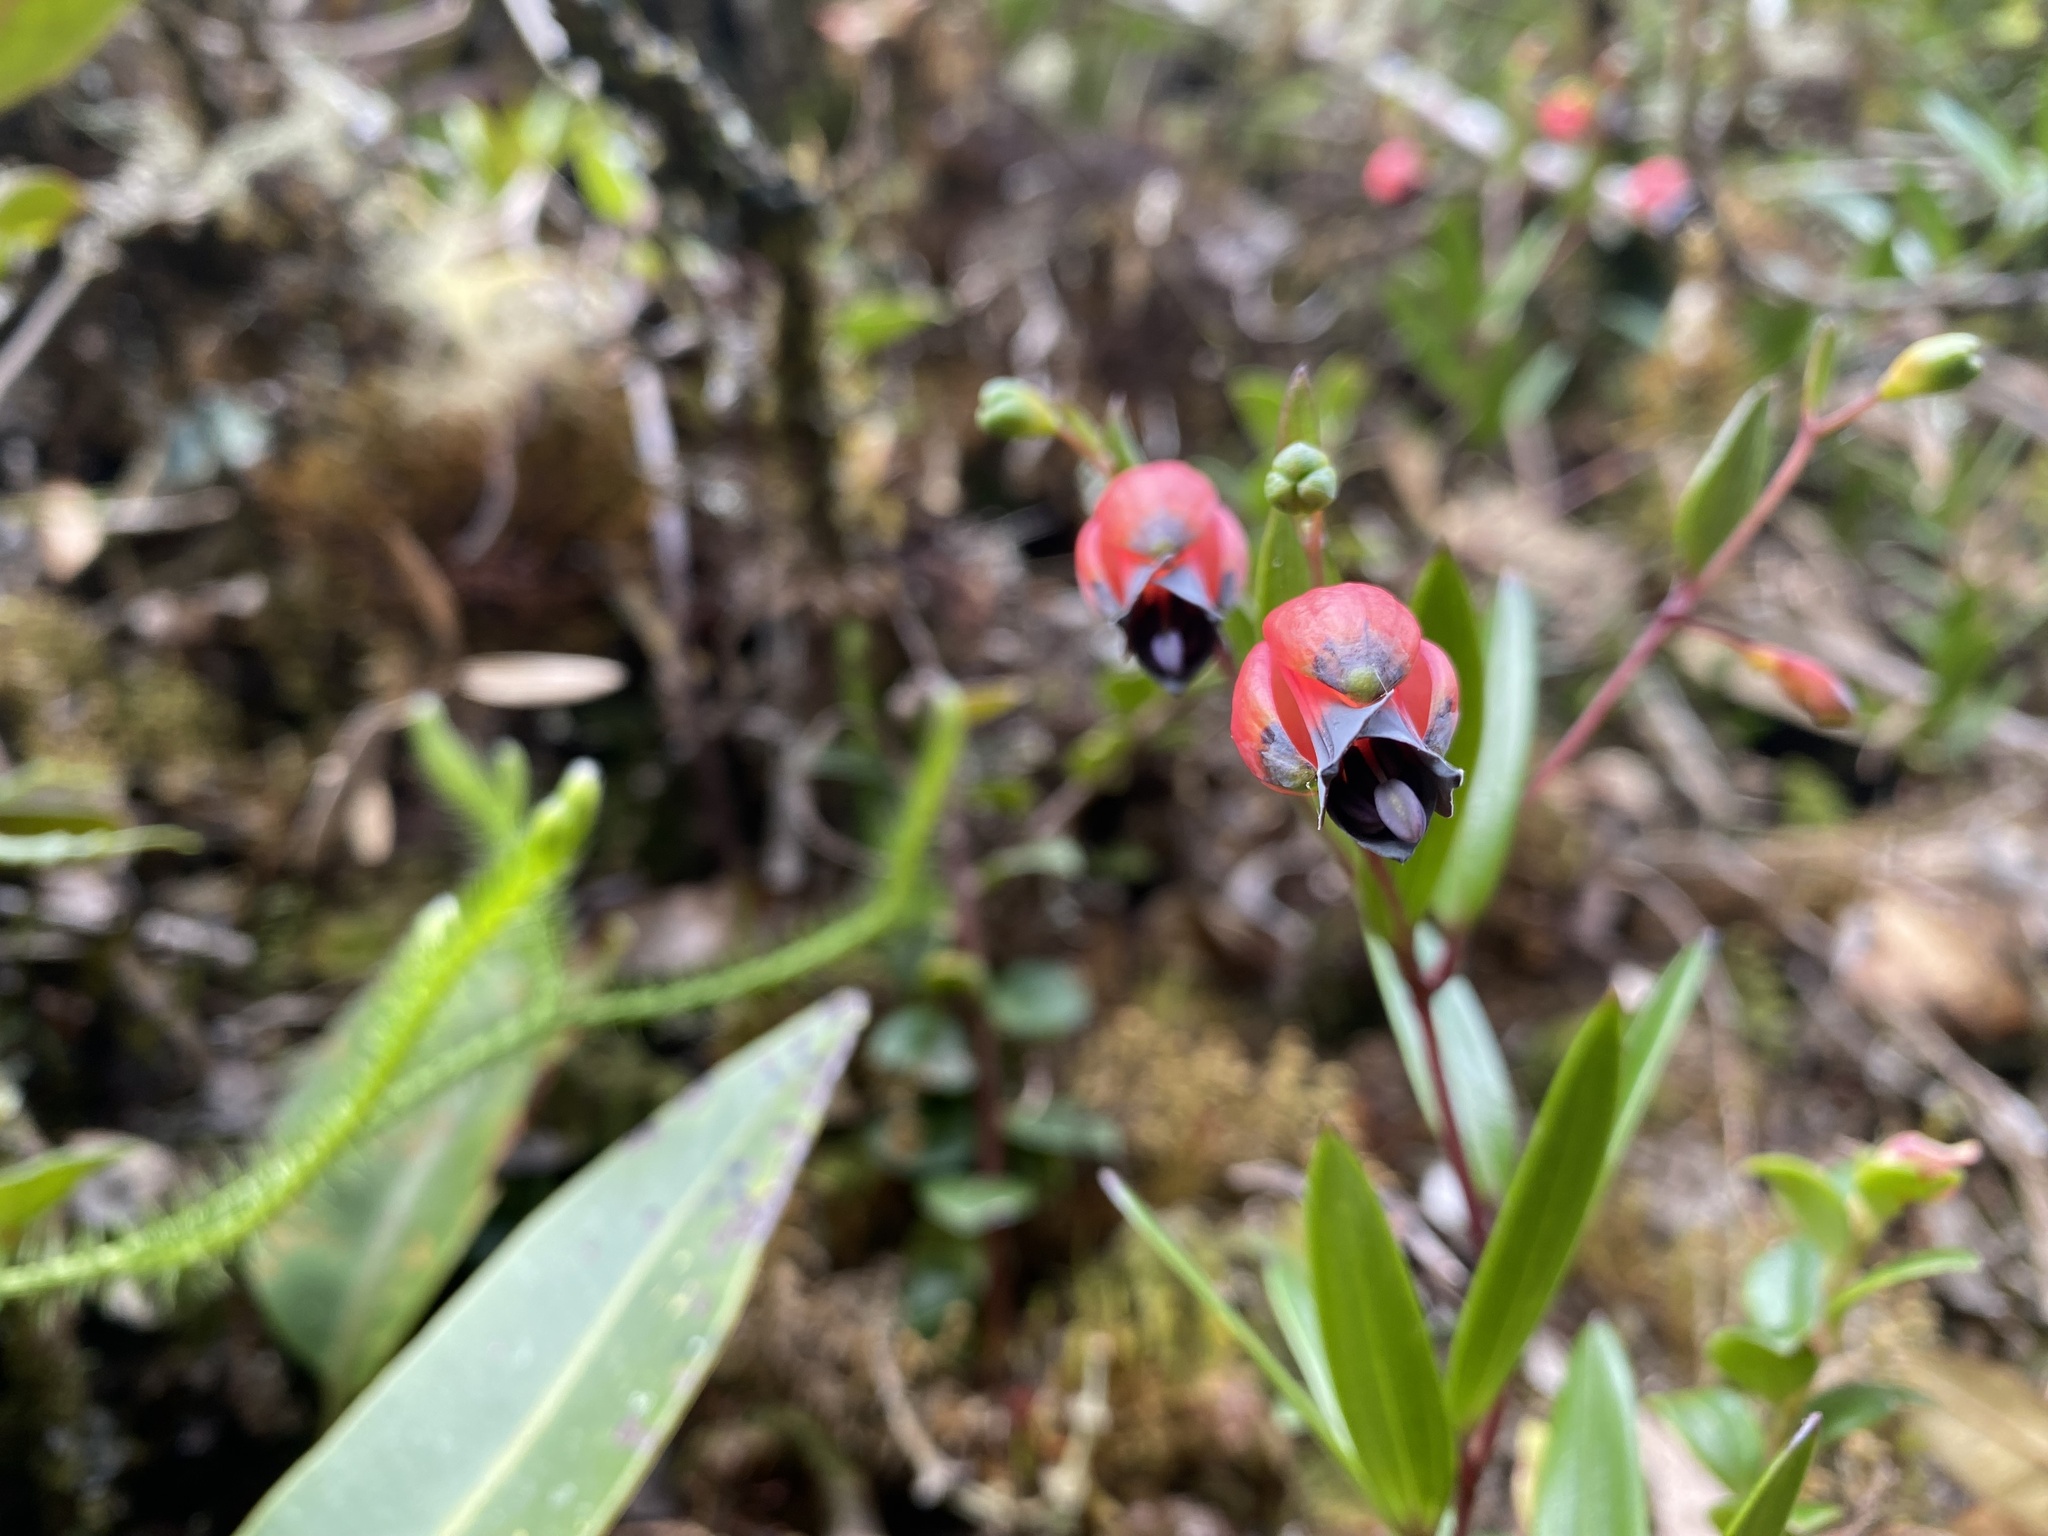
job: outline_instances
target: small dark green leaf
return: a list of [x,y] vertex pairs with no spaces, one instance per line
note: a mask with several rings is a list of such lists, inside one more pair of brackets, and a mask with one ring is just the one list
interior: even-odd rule
[[1725,1536],[1782,1536],[1797,1504],[1799,1492],[1817,1444],[1821,1417],[1809,1415],[1787,1446],[1771,1464],[1731,1520]]
[[63,1201],[80,1181],[123,1157],[138,1144],[127,1137],[109,1137],[80,1144],[58,1147],[0,1167],[0,1250],[13,1241],[30,1223]]
[[69,75],[96,50],[119,21],[134,5],[136,0],[16,0],[0,8],[0,111]]
[[921,1213],[940,1229],[957,1237],[973,1238],[1016,1225],[1029,1217],[1038,1205],[1038,1190],[1026,1180],[1012,1176],[967,1174],[935,1177],[917,1184],[916,1199]]
[[1853,1382],[1837,1386],[1814,1396],[1805,1406],[1822,1417],[1821,1445],[1832,1443],[1852,1432],[1878,1424],[1902,1407],[1919,1400],[1919,1395],[1905,1388],[1879,1383]]
[[1773,1245],[1750,1264],[1742,1281],[1743,1307],[1752,1325],[1787,1350],[1795,1347],[1810,1335],[1821,1316],[1826,1259],[1818,1246],[1800,1237]]
[[1647,1495],[1638,1460],[1635,1423],[1636,1403],[1634,1378],[1624,1346],[1610,1325],[1597,1319],[1581,1330],[1551,1422],[1551,1432],[1538,1480],[1531,1536],[1650,1536]]
[[1666,966],[1646,1000],[1628,1022],[1623,1036],[1618,1107],[1602,1173],[1603,1186],[1617,1172],[1655,1096],[1670,1057],[1694,1009],[1716,953],[1717,941],[1711,930],[1694,939]]
[[1446,1381],[1446,1397],[1453,1426],[1462,1433],[1489,1410],[1565,1275],[1596,1189],[1615,1114],[1620,1058],[1620,1009],[1610,994],[1591,1013],[1566,1055],[1539,1110],[1528,1143],[1476,1270],[1452,1338]]
[[1741,1393],[1726,1387],[1711,1386],[1660,1394],[1649,1399],[1652,1409],[1683,1438],[1702,1464],[1738,1498],[1761,1476],[1764,1463],[1764,1439],[1755,1413]]
[[1793,1154],[1767,1154],[1751,1157],[1743,1165],[1744,1170],[1764,1181],[1805,1235],[1830,1257],[1846,1253],[1852,1236],[1848,1209],[1844,1195],[1825,1171],[1811,1161]]
[[940,1094],[966,1093],[977,1083],[977,1066],[965,1028],[955,1016],[931,1004],[914,1004],[892,1011],[871,1031],[863,1047],[863,1060],[870,1069],[891,1076],[908,1078],[925,1091]]
[[[1454,766],[1470,771],[1477,754],[1485,715],[1485,651],[1480,622],[1464,578],[1449,550],[1440,549],[1425,566],[1411,594],[1410,604],[1427,638],[1441,647],[1450,659],[1460,681],[1461,707],[1458,727],[1446,756]],[[1425,912],[1453,838],[1441,832],[1436,837],[1425,837],[1413,856],[1396,870],[1396,884],[1410,913]]]
[[1332,1456],[1356,1478],[1356,1463],[1347,1437],[1343,1438],[1298,1379],[1287,1370],[1256,1331],[1222,1295],[1186,1251],[1170,1236],[1144,1201],[1112,1170],[1102,1170],[1097,1178],[1106,1195],[1147,1244],[1188,1288],[1249,1356],[1296,1415],[1313,1432]]
[[1982,1266],[1976,1253],[1960,1248],[1935,1248],[1914,1253],[1875,1268],[1834,1296],[1827,1307],[1830,1322],[1838,1320],[1854,1307],[1883,1291],[1903,1284],[1948,1274],[1973,1272]]
[[1755,501],[1764,482],[1770,448],[1769,411],[1772,393],[1768,384],[1758,384],[1743,395],[1713,438],[1678,501],[1673,522],[1673,541],[1681,564],[1694,573],[1702,569]]
[[1121,1157],[1125,1147],[1124,1135],[1115,1121],[1069,1100],[1055,1099],[1034,1108],[1013,1107],[1005,1117],[1005,1135],[1011,1143],[1027,1150],[1049,1155],[1105,1162]]
[[1804,1390],[1811,1380],[1819,1363],[1813,1349],[1804,1345],[1784,1349],[1774,1337],[1749,1328],[1724,1328],[1709,1337],[1705,1349],[1706,1358],[1734,1385],[1776,1403],[1785,1402]]
[[1458,796],[1455,817],[1436,833],[1451,840],[1432,893],[1431,911],[1448,930],[1468,929],[1486,910],[1505,868],[1518,820],[1535,726],[1539,667],[1536,609],[1527,589],[1513,574],[1502,574],[1490,617],[1482,690],[1485,714],[1474,763]]
[[1075,967],[1058,961],[1026,960],[1007,965],[993,977],[986,999],[990,1020],[1000,1032],[1014,1039],[1033,1041],[1060,1039],[1084,1027],[1093,1012],[1093,995],[1087,983]]
[[1408,1268],[1383,1210],[1355,1154],[1333,1134],[1323,1134],[1312,1158],[1304,1204],[1306,1245],[1313,1292],[1334,1393],[1343,1408],[1364,1489],[1380,1514],[1399,1531],[1432,1531],[1451,1495],[1457,1461],[1429,1335]]

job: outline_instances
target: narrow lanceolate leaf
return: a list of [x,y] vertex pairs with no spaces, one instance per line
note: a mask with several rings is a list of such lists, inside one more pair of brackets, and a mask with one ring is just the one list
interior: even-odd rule
[[1681,564],[1693,573],[1704,567],[1755,501],[1764,482],[1770,447],[1769,409],[1772,395],[1768,384],[1758,384],[1743,395],[1718,430],[1678,500],[1673,523],[1673,543]]
[[610,1529],[694,1398],[740,1312],[762,1253],[868,1011],[863,995],[842,991],[800,1014],[730,1059],[580,1173],[528,1219],[274,1489],[241,1528],[242,1536],[361,1536],[365,1534],[591,1536]]
[[1781,1536],[1790,1520],[1817,1443],[1821,1417],[1815,1414],[1808,1416],[1791,1441],[1766,1470],[1726,1528],[1726,1536]]
[[122,17],[134,6],[136,0],[16,0],[0,6],[0,109],[6,108],[67,76],[90,56]]
[[1485,711],[1475,759],[1457,798],[1456,816],[1437,835],[1449,835],[1450,845],[1432,891],[1431,911],[1448,929],[1467,929],[1483,914],[1503,874],[1517,824],[1535,726],[1539,668],[1536,609],[1528,590],[1511,574],[1504,574],[1498,583],[1490,619],[1482,686]]
[[1575,1345],[1565,1383],[1558,1398],[1537,1489],[1531,1536],[1650,1536],[1647,1495],[1638,1461],[1635,1424],[1636,1399],[1634,1378],[1624,1346],[1611,1326],[1597,1319],[1586,1326]]
[[1333,1432],[1349,1447],[1350,1433],[1325,1354],[1321,1325],[1305,1261],[1293,1252],[1277,1251],[1270,1253],[1262,1267],[1262,1279],[1267,1301],[1304,1383]]
[[1855,1306],[1884,1290],[1915,1281],[1949,1274],[1973,1272],[1982,1266],[1979,1256],[1963,1248],[1936,1248],[1917,1252],[1878,1267],[1836,1294],[1828,1304],[1828,1318],[1831,1323],[1837,1321]]
[[1312,1288],[1331,1380],[1348,1425],[1362,1485],[1379,1513],[1400,1532],[1431,1532],[1451,1495],[1456,1457],[1428,1331],[1407,1265],[1381,1206],[1355,1154],[1335,1136],[1324,1133],[1312,1159],[1305,1199],[1305,1236]]
[[156,851],[196,854],[204,845],[197,833],[175,826],[145,826],[97,831],[70,832],[56,831],[28,834],[0,834],[0,867],[37,867],[127,856]]
[[138,1144],[124,1136],[106,1136],[87,1143],[58,1147],[0,1167],[0,1250],[15,1239],[32,1222],[62,1202],[80,1181],[123,1157]]
[[1610,994],[1591,1014],[1567,1053],[1537,1115],[1530,1138],[1475,1273],[1452,1340],[1444,1390],[1453,1426],[1461,1432],[1483,1417],[1502,1388],[1566,1272],[1597,1187],[1615,1113],[1620,1051],[1620,1009]]
[[[1519,1154],[1519,1110],[1508,1070],[1496,1036],[1477,993],[1466,978],[1455,977],[1436,993],[1431,1010],[1454,1112],[1475,1184],[1484,1197],[1497,1201],[1506,1190]],[[1391,945],[1376,933],[1365,933],[1369,960],[1413,1093],[1433,1133],[1443,1137],[1442,1121],[1420,1015]]]
[[1145,1242],[1255,1363],[1280,1397],[1346,1470],[1358,1475],[1349,1440],[1243,1316],[1222,1294],[1186,1250],[1170,1235],[1147,1204],[1113,1171],[1104,1169],[1097,1174],[1101,1189]]
[[[1459,724],[1446,756],[1453,765],[1471,773],[1483,732],[1486,694],[1482,629],[1464,577],[1448,550],[1439,550],[1427,563],[1412,592],[1410,604],[1427,638],[1440,646],[1451,659],[1460,683],[1461,705]],[[1434,888],[1453,839],[1442,830],[1436,837],[1425,837],[1412,857],[1395,871],[1396,884],[1411,915],[1427,911]]]
[[1669,1059],[1695,1007],[1719,946],[1711,930],[1694,939],[1666,967],[1647,998],[1627,1024],[1622,1039],[1618,1108],[1603,1168],[1603,1184],[1614,1176],[1652,1103]]
[[[320,1381],[330,1414],[345,1405],[391,1357],[432,1306],[497,1201],[495,1170],[524,1113],[540,1063],[532,1052],[477,1074],[356,1147],[251,1243],[243,1271],[275,1334]],[[450,1046],[533,1003],[538,975],[519,946],[505,944],[482,958],[462,980],[427,1033],[428,1049]],[[280,1110],[279,1133],[335,1090],[348,1041],[340,1036]]]

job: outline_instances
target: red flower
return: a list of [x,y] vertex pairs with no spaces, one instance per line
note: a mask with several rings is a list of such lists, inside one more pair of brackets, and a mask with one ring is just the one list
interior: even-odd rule
[[1574,143],[1584,139],[1591,131],[1596,120],[1597,99],[1591,87],[1585,81],[1574,79],[1560,83],[1544,96],[1536,109],[1535,122],[1538,133],[1545,138],[1564,143]]
[[1384,207],[1403,203],[1421,190],[1426,178],[1426,162],[1422,149],[1412,138],[1397,136],[1384,141],[1376,147],[1366,161],[1361,178],[1362,191],[1370,200]]
[[1204,475],[1183,462],[1161,461],[1128,468],[1109,480],[1075,545],[1076,576],[1084,599],[1102,617],[1119,624],[1138,665],[1172,691],[1184,688],[1218,647],[1220,622],[1247,581],[1248,551],[1242,527]]
[[1673,155],[1659,155],[1648,158],[1629,169],[1623,178],[1620,199],[1624,212],[1632,223],[1654,235],[1668,234],[1694,205],[1694,190],[1689,173],[1683,161]]
[[1366,584],[1346,584],[1312,590],[1276,608],[1265,620],[1263,637],[1240,666],[1233,702],[1232,740],[1255,777],[1281,792],[1309,795],[1355,842],[1397,862],[1408,858],[1425,835],[1431,815],[1449,816],[1462,772],[1443,761],[1458,721],[1458,685],[1454,667],[1442,649],[1422,638],[1415,616],[1389,592]]

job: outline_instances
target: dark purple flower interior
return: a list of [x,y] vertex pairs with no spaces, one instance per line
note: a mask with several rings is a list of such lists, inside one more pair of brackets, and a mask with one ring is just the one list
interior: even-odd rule
[[1431,815],[1451,816],[1454,790],[1463,775],[1429,751],[1396,740],[1361,736],[1346,749],[1326,783],[1326,814],[1349,836],[1367,850],[1398,862],[1410,857],[1426,832]]
[[1142,669],[1171,691],[1178,692],[1188,684],[1218,648],[1217,622],[1203,609],[1159,587],[1149,586],[1120,624],[1132,655]]

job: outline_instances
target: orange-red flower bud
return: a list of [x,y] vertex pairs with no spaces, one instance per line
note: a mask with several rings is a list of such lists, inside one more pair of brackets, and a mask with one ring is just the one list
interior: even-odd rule
[[1161,461],[1128,468],[1109,480],[1074,547],[1076,575],[1084,599],[1101,617],[1120,624],[1137,664],[1171,690],[1184,688],[1218,647],[1220,619],[1236,601],[1248,575],[1249,555],[1242,527],[1203,474],[1183,462]]
[[1563,143],[1575,143],[1587,137],[1594,127],[1597,111],[1597,98],[1591,86],[1583,80],[1574,79],[1561,82],[1544,96],[1536,109],[1535,122],[1538,133],[1546,138]]
[[1837,730],[1853,722],[1857,707],[1854,695],[1836,673],[1817,660],[1802,653],[1767,644],[1753,643],[1743,646],[1740,653],[1749,664],[1773,678],[1791,702],[1818,727]]
[[1361,179],[1362,190],[1367,198],[1379,205],[1390,206],[1405,202],[1421,190],[1427,178],[1427,162],[1420,145],[1412,138],[1397,136],[1385,140],[1374,149],[1365,164]]

